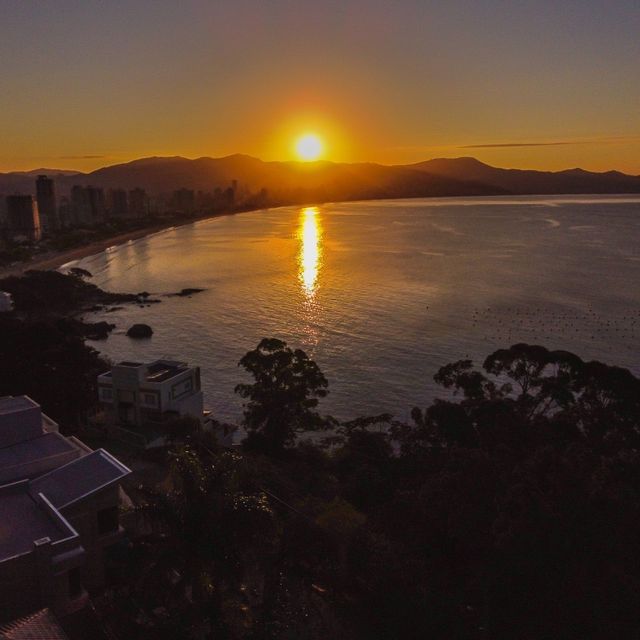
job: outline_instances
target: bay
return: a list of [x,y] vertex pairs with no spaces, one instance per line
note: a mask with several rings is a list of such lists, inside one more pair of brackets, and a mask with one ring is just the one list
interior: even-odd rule
[[[242,402],[233,394],[234,385],[247,380],[237,361],[263,337],[277,337],[305,351],[318,362],[331,384],[322,410],[343,419],[387,411],[405,420],[413,406],[424,406],[442,392],[432,380],[439,366],[467,356],[480,364],[491,351],[519,342],[535,343],[640,371],[640,198],[633,196],[512,197],[420,199],[323,204],[316,207],[285,207],[206,220],[160,232],[67,265],[90,270],[95,284],[112,291],[149,292],[163,303],[91,315],[118,325],[109,339],[91,344],[114,361],[172,358],[200,366],[207,407],[221,420],[238,420]],[[151,339],[138,341],[125,337],[126,328],[137,322],[149,323],[155,331]],[[165,296],[189,286],[206,289],[190,297]]]

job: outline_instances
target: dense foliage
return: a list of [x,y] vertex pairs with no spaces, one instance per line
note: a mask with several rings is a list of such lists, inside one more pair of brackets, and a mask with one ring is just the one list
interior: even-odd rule
[[[245,417],[249,434],[242,454],[221,453],[192,433],[186,450],[178,453],[172,492],[148,504],[164,514],[163,536],[138,558],[140,566],[173,567],[182,595],[162,589],[162,617],[151,615],[146,628],[128,629],[128,637],[159,637],[161,629],[179,629],[179,637],[276,638],[591,638],[636,637],[640,631],[640,456],[638,449],[640,381],[624,369],[583,361],[573,354],[520,344],[491,354],[479,371],[468,360],[445,365],[435,379],[460,399],[437,400],[424,410],[414,408],[411,424],[396,423],[387,415],[358,418],[334,429],[326,447],[295,440],[293,428],[300,429],[309,414],[311,427],[317,427],[317,390],[327,391],[321,372],[302,352],[292,352],[279,341],[264,341],[240,362],[254,373],[256,383],[242,388],[251,403]],[[283,431],[262,429],[271,416],[283,417]],[[168,564],[154,564],[165,548],[173,549]],[[261,433],[263,448],[255,447],[254,433]]]

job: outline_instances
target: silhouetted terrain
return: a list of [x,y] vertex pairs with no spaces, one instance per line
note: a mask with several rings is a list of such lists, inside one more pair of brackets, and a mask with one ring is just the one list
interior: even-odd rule
[[[586,193],[640,193],[640,176],[631,176],[616,172],[597,173],[574,169],[558,172],[547,172],[495,168],[471,158],[436,159],[405,166],[387,166],[370,163],[351,164],[326,162],[303,163],[293,162],[266,162],[246,155],[234,155],[221,158],[204,157],[192,160],[180,157],[160,157],[146,158],[102,168],[87,174],[46,170],[50,174],[55,173],[58,193],[64,195],[73,184],[91,185],[107,188],[143,188],[153,195],[168,193],[180,188],[209,191],[216,187],[224,187],[236,179],[240,187],[253,191],[267,188],[273,201],[291,202],[413,197],[530,194]],[[14,172],[0,175],[0,193],[33,192],[33,172]]]
[[472,181],[501,189],[513,194],[579,194],[635,193],[640,192],[640,176],[630,176],[617,171],[601,173],[590,172],[577,168],[556,172],[549,172],[515,169],[504,169],[492,167],[470,157],[451,159],[435,159],[422,162],[408,167],[444,177]]

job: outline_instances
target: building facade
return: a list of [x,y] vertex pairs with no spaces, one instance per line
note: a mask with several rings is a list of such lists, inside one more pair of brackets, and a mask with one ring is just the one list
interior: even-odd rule
[[162,424],[175,417],[189,415],[203,420],[203,395],[201,388],[199,367],[190,367],[185,363],[167,360],[158,360],[148,364],[136,362],[120,362],[109,371],[98,377],[99,400],[110,422],[121,425],[138,427],[150,424]]
[[58,229],[59,223],[57,212],[54,181],[46,175],[38,175],[36,182],[36,189],[38,209],[42,228],[46,231]]
[[41,240],[41,232],[40,221],[37,203],[32,195],[8,195],[6,199],[7,218],[9,235],[12,239],[25,239],[33,242]]
[[204,397],[201,388],[200,367],[190,367],[187,363],[168,360],[158,360],[147,364],[136,362],[121,362],[97,378],[99,398],[108,425],[117,426],[144,436],[146,440],[145,446],[162,446],[165,442],[163,426],[178,417],[190,416],[197,419],[204,431],[212,431],[221,446],[232,446],[235,427],[215,423],[204,408]]

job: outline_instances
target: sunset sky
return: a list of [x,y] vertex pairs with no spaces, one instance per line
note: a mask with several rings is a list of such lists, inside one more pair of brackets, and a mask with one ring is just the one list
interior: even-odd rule
[[474,156],[493,165],[543,169],[582,168],[601,171],[615,169],[640,175],[640,4],[638,0],[471,1],[319,1],[89,0],[0,0],[0,171],[32,169],[40,166],[86,170],[150,155],[219,156],[242,152],[268,160],[293,159],[296,137],[310,130],[322,138],[326,160],[407,163],[435,157]]

